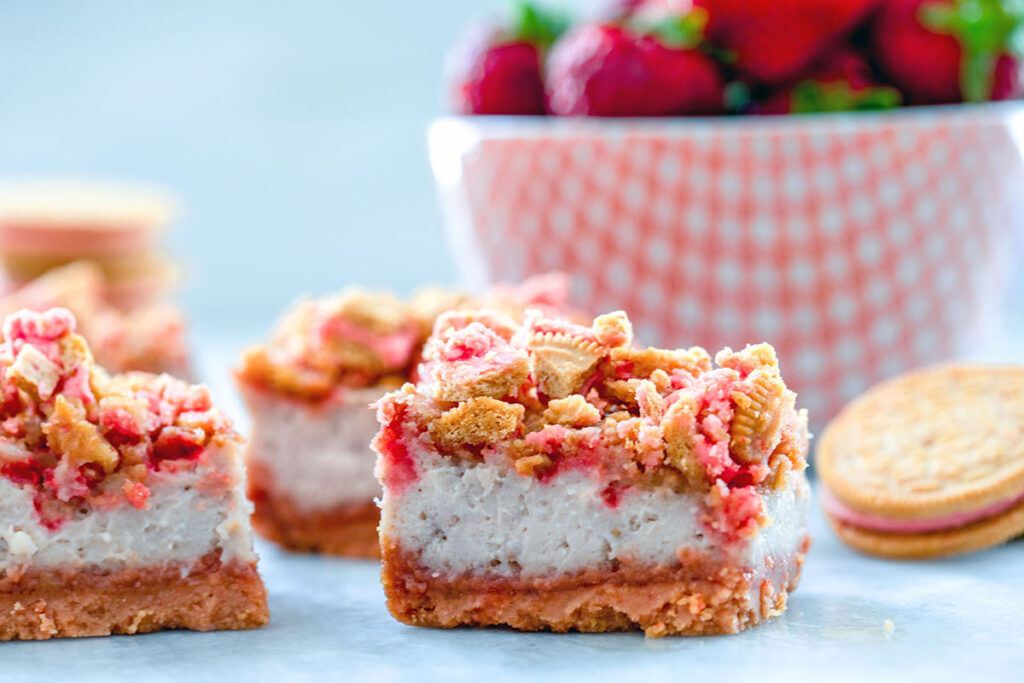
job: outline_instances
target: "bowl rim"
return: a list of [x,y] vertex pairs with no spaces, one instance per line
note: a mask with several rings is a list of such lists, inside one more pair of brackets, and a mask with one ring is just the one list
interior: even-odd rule
[[888,129],[894,126],[913,128],[918,127],[1015,123],[1024,125],[1024,100],[1009,100],[997,102],[910,106],[878,111],[829,112],[770,116],[744,115],[653,117],[582,117],[483,115],[442,115],[434,119],[429,126],[431,135],[458,131],[487,138],[577,137],[591,135],[630,135],[659,134],[680,135],[735,134],[739,135],[822,132],[858,132],[871,129]]

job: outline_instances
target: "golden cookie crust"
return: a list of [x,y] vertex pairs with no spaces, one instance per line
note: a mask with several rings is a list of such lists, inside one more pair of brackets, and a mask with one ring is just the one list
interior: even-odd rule
[[819,445],[815,467],[823,482],[842,503],[857,511],[894,520],[927,519],[971,511],[1001,501],[1011,500],[1024,492],[1024,366],[1008,366],[957,364],[925,368],[879,384],[850,404],[828,426]]
[[844,543],[865,554],[893,559],[927,559],[969,553],[987,549],[1009,541],[1024,534],[1024,500],[1006,512],[965,526],[943,531],[924,533],[901,534],[878,532],[851,525],[826,515],[831,527]]

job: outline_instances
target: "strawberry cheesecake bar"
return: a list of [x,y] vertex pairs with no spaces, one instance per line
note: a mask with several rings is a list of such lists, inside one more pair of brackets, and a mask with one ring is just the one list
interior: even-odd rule
[[86,338],[99,365],[112,373],[138,371],[170,374],[177,377],[188,377],[191,373],[186,341],[184,320],[180,310],[169,304],[151,303],[125,312],[115,307],[104,297],[105,286],[103,274],[97,265],[89,261],[78,261],[54,269],[0,298],[0,314],[9,314],[24,308],[40,311],[55,307],[67,308],[77,319],[78,332]]
[[379,512],[374,500],[381,492],[373,473],[375,457],[369,445],[378,429],[370,404],[409,379],[437,316],[447,310],[478,306],[485,303],[520,318],[527,305],[553,311],[564,307],[569,285],[561,276],[541,276],[516,287],[499,287],[478,298],[453,290],[426,289],[403,301],[388,293],[349,289],[333,296],[299,302],[281,318],[268,342],[246,349],[235,377],[253,420],[246,456],[249,475],[249,494],[255,505],[253,524],[259,533],[290,549],[360,557],[377,557],[379,550],[377,534]]
[[111,376],[95,365],[84,339],[75,333],[75,319],[65,308],[38,313],[23,310],[4,319],[0,363],[0,640],[139,633],[171,628],[202,630],[254,628],[268,621],[266,596],[253,553],[236,431],[212,403],[207,389],[164,376],[135,373]]
[[506,625],[521,630],[600,631],[643,629],[648,636],[733,633],[780,614],[798,581],[807,548],[806,416],[782,381],[773,348],[765,344],[720,352],[713,361],[703,349],[671,350],[633,348],[630,322],[622,312],[600,316],[589,328],[530,312],[522,325],[491,311],[443,314],[426,346],[417,380],[378,401],[377,474],[382,485],[380,537],[387,604],[394,617],[406,624],[437,627]]

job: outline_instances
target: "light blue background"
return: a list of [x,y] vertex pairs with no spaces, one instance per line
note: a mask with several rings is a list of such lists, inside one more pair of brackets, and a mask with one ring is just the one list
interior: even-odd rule
[[[131,2],[127,0],[30,2],[0,0],[0,176],[32,174],[87,174],[151,180],[178,191],[184,211],[165,241],[186,269],[181,295],[197,338],[251,339],[263,335],[273,318],[297,295],[325,293],[351,283],[407,291],[424,282],[453,282],[456,274],[445,244],[426,153],[425,126],[444,109],[441,76],[445,52],[473,16],[503,10],[505,0],[471,0],[360,2],[335,0]],[[597,0],[561,0],[561,6],[599,7]],[[1010,328],[1021,328],[1019,304]]]
[[186,210],[166,241],[188,270],[182,298],[202,334],[224,325],[261,330],[297,294],[326,292],[352,282],[408,290],[425,280],[447,282],[456,277],[445,246],[426,154],[425,127],[442,110],[441,73],[445,51],[467,21],[479,12],[505,7],[502,1],[244,2],[7,2],[0,6],[0,174],[72,173],[148,179],[176,189]]

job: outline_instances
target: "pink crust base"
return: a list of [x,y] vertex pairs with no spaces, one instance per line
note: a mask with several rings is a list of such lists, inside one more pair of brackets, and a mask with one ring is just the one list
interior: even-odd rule
[[478,627],[507,626],[523,631],[592,632],[643,630],[647,636],[728,634],[737,632],[783,613],[790,592],[796,589],[810,540],[807,536],[794,559],[783,565],[770,563],[756,577],[752,571],[698,557],[686,558],[679,568],[621,566],[613,570],[532,579],[521,579],[473,575],[445,576],[421,565],[415,553],[404,551],[400,545],[382,537],[383,580],[389,612],[398,620],[409,625],[448,628],[462,625]]
[[149,566],[114,571],[82,570],[30,570],[16,576],[0,577],[0,640],[38,640],[59,637],[77,637],[143,633],[167,629],[186,629],[202,631],[250,629],[265,625],[269,618],[265,589],[254,564],[221,564],[215,556],[204,558],[203,565],[183,578],[179,567]]
[[843,503],[823,484],[819,488],[822,504],[826,512],[832,517],[851,526],[884,533],[905,534],[927,533],[954,529],[997,516],[1003,513],[1024,501],[1024,493],[1014,498],[985,506],[976,510],[929,518],[900,520],[880,517],[856,511]]
[[272,477],[263,465],[249,463],[248,497],[254,502],[253,528],[262,536],[290,550],[301,552],[314,552],[356,558],[377,559],[379,554],[378,528],[380,513],[375,501],[347,504],[312,513],[307,511],[290,497],[275,490]]

